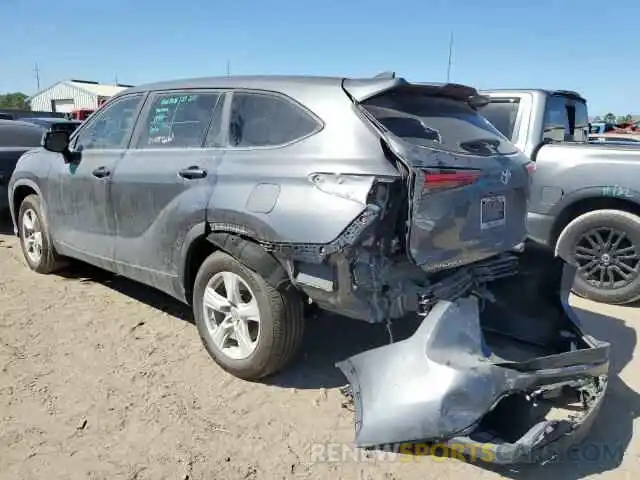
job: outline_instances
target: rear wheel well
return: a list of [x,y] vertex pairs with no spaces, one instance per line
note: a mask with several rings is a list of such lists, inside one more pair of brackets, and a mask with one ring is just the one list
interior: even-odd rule
[[555,248],[556,243],[563,229],[573,220],[579,216],[590,211],[606,209],[611,209],[620,210],[640,216],[640,205],[632,201],[616,198],[595,197],[581,200],[574,203],[564,209],[557,218],[554,224],[551,237],[552,241],[552,246]]
[[285,270],[277,260],[252,239],[237,235],[224,232],[213,232],[196,238],[189,247],[185,261],[184,280],[184,289],[186,300],[190,305],[192,301],[193,290],[197,274],[204,261],[214,252],[220,250],[230,255],[247,267],[260,275],[273,287],[278,288],[282,282],[289,278]]
[[205,234],[195,239],[190,246],[187,255],[185,262],[184,283],[184,289],[187,302],[191,305],[193,293],[193,289],[196,277],[201,265],[207,257],[217,250],[213,244],[207,240]]
[[13,194],[13,198],[11,207],[14,214],[14,219],[18,217],[20,206],[26,197],[32,194],[38,194],[31,186],[21,185],[16,188]]

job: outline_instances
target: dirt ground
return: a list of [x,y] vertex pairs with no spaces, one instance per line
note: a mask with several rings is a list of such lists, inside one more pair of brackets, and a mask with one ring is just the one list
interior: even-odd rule
[[[347,447],[353,439],[353,413],[344,406],[338,387],[346,382],[333,363],[386,340],[384,329],[334,316],[310,320],[304,347],[296,363],[285,372],[263,383],[241,382],[220,370],[209,358],[201,344],[187,308],[151,289],[86,266],[76,266],[61,275],[44,276],[29,272],[7,220],[2,221],[0,235],[0,480],[61,479],[295,479],[414,479],[523,478],[578,479],[602,474],[611,478],[630,478],[640,475],[640,445],[633,433],[640,406],[640,360],[634,358],[638,349],[635,325],[640,323],[640,308],[613,308],[578,300],[574,302],[590,334],[613,343],[613,375],[601,415],[578,455],[562,463],[511,471],[490,469],[453,459],[436,457],[356,458],[346,455],[344,461],[323,462],[311,457],[312,449],[329,442],[341,442]],[[625,456],[611,455],[612,448]]]

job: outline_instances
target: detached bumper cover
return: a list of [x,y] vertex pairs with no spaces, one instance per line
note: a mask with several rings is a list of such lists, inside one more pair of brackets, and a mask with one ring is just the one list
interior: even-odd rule
[[[482,448],[487,461],[505,464],[539,461],[553,457],[580,440],[592,424],[605,395],[609,362],[609,345],[583,335],[582,339],[589,347],[549,356],[533,358],[520,363],[497,360],[484,342],[480,326],[480,315],[477,298],[467,297],[454,302],[442,301],[435,305],[413,336],[405,340],[361,353],[337,364],[349,381],[355,407],[356,446],[366,448],[409,442],[434,442],[453,445],[470,455]],[[564,386],[587,392],[588,400],[580,414],[568,420],[544,420],[534,425],[516,441],[506,441],[483,429],[480,421],[503,399],[512,394],[528,394],[558,388]],[[564,300],[562,305],[570,318],[575,317]]]

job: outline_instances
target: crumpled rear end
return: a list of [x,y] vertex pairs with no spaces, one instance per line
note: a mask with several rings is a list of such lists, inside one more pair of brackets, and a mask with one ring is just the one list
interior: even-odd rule
[[[348,380],[356,411],[356,444],[361,447],[372,447],[405,442],[437,442],[455,445],[456,449],[471,454],[479,448],[493,452],[490,460],[500,463],[514,463],[553,455],[577,441],[587,431],[599,409],[606,390],[609,361],[609,344],[599,342],[581,331],[574,313],[567,301],[575,269],[558,259],[537,258],[534,254],[517,277],[498,281],[490,285],[491,302],[470,296],[453,301],[439,301],[430,311],[415,333],[408,339],[358,354],[338,364]],[[533,291],[537,294],[529,301],[527,291]]]

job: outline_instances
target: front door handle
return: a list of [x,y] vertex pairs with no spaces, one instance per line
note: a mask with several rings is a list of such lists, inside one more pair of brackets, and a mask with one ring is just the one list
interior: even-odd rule
[[102,166],[92,171],[92,175],[97,178],[101,178],[108,177],[111,173],[106,167]]
[[190,167],[180,170],[178,173],[179,176],[186,179],[198,179],[203,178],[207,176],[207,171],[196,166],[190,166]]

